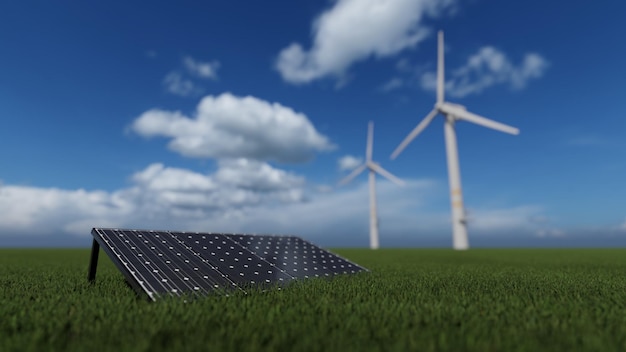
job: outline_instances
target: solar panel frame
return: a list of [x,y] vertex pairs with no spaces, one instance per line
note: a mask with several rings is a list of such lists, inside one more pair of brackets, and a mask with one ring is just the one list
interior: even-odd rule
[[[311,277],[327,277],[340,274],[355,273],[370,270],[315,245],[296,236],[204,233],[200,232],[166,231],[105,228],[92,228],[93,239],[91,257],[88,273],[88,281],[95,280],[99,250],[100,246],[117,268],[134,291],[154,301],[163,296],[169,295],[178,296],[189,293],[203,296],[216,293],[228,293],[233,291],[244,291],[248,287],[284,286],[295,280],[305,279]],[[330,272],[323,272],[319,270],[320,263],[309,271],[307,259],[314,264],[326,257],[342,267]],[[238,267],[231,262],[227,263],[227,259],[237,263],[246,262]],[[277,263],[278,255],[282,255],[281,262]],[[300,246],[305,247],[304,252],[299,252]],[[288,260],[295,260],[292,265],[288,265]]]

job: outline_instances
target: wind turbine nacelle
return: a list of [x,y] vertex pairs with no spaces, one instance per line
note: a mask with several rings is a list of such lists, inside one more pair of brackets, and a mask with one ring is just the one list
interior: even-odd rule
[[459,104],[446,102],[447,103],[443,103],[449,106],[463,110],[467,110],[465,106]]
[[452,103],[444,102],[445,103],[438,104],[437,108],[439,112],[445,115],[450,115],[457,116],[459,111],[467,111],[466,107],[462,105]]

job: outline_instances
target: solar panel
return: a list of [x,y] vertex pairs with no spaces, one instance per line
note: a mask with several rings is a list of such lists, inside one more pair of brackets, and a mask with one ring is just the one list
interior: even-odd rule
[[95,277],[100,246],[125,277],[126,281],[133,287],[138,294],[146,295],[151,301],[163,296],[178,296],[188,294],[196,294],[203,295],[236,291],[245,291],[250,287],[283,286],[294,280],[316,277],[330,277],[340,274],[352,274],[368,270],[299,237],[289,236],[226,234],[99,228],[93,228],[92,233],[94,238],[88,277],[89,281],[94,281]]

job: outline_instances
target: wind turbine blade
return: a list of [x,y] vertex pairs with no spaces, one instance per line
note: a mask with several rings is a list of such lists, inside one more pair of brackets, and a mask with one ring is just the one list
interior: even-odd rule
[[444,40],[443,31],[438,31],[438,52],[437,75],[437,102],[441,104],[444,100],[444,44]]
[[373,123],[371,120],[368,125],[367,150],[366,148],[366,163],[372,160],[373,144]]
[[519,134],[519,129],[486,118],[461,109],[457,109],[453,114],[455,116],[461,119],[480,125],[484,127],[490,128],[498,131],[515,135]]
[[367,166],[367,163],[361,165],[352,171],[349,175],[342,179],[339,183],[339,185],[344,185],[348,183],[357,176],[365,170]]
[[402,142],[394,151],[391,156],[391,159],[395,159],[406,147],[419,133],[421,133],[434,118],[437,115],[438,111],[437,109],[433,109],[414,129]]
[[401,180],[384,169],[380,166],[374,163],[369,164],[369,166],[372,170],[391,181],[401,186],[405,185],[405,182]]

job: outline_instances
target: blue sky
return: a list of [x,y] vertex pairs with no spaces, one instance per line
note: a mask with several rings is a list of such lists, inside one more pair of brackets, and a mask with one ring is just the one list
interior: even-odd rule
[[437,119],[393,162],[388,156],[432,108],[436,97],[427,80],[436,68],[436,30],[445,30],[447,100],[465,105],[470,111],[521,129],[520,135],[512,136],[461,121],[456,125],[465,203],[470,215],[469,234],[470,246],[626,246],[626,141],[626,100],[624,96],[626,43],[618,38],[626,31],[626,4],[616,1],[593,3],[586,1],[409,0],[259,1],[230,0],[226,2],[154,1],[149,4],[114,1],[95,3],[31,1],[3,2],[0,6],[0,246],[87,246],[93,226],[236,232],[297,234],[325,246],[368,246],[367,178],[363,175],[340,189],[335,185],[364,154],[367,123],[374,120],[374,159],[408,184],[402,188],[379,178],[378,187],[381,247],[452,245],[442,118]]

